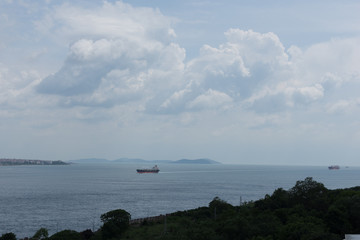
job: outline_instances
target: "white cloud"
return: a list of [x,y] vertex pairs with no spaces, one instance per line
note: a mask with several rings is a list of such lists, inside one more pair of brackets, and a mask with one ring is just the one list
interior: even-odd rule
[[274,65],[287,64],[288,57],[286,53],[285,54],[285,49],[277,35],[271,32],[262,34],[251,30],[246,31],[239,29],[229,29],[225,34],[228,41],[227,45],[234,45],[237,50],[243,57],[247,65],[252,66],[258,62],[262,62],[266,64]]
[[360,38],[350,38],[346,39],[333,39],[327,42],[316,44],[310,47],[305,51],[303,56],[305,65],[308,69],[319,72],[324,73],[328,72],[332,72],[344,74],[354,73],[359,74],[360,70],[357,63],[360,58]]
[[[176,35],[172,25],[173,19],[162,15],[160,11],[149,8],[135,8],[128,4],[121,2],[110,3],[105,1],[102,6],[95,8],[82,8],[67,4],[54,8],[52,15],[47,15],[35,24],[53,34],[74,40],[69,49],[68,57],[60,70],[44,79],[37,88],[38,92],[59,96],[60,104],[66,106],[109,107],[136,101],[148,113],[162,113],[175,114],[188,111],[198,111],[204,109],[222,109],[228,107],[230,103],[263,113],[282,112],[294,108],[310,105],[322,99],[330,99],[336,102],[336,92],[342,89],[348,83],[360,76],[357,64],[360,51],[358,39],[334,39],[330,41],[313,45],[304,50],[294,45],[286,49],[276,34],[271,32],[265,33],[232,28],[225,32],[226,41],[217,47],[203,45],[198,56],[185,63],[185,50],[172,41]],[[46,26],[45,22],[52,23]]]
[[11,127],[13,124],[18,126],[23,125],[27,125],[31,122],[43,122],[43,120],[38,119],[39,116],[44,115],[44,119],[48,119],[51,115],[42,111],[48,107],[54,108],[54,100],[37,94],[34,92],[34,88],[38,81],[40,81],[40,76],[38,72],[34,70],[17,72],[13,69],[4,67],[0,63],[0,117],[1,121],[0,128],[8,128],[15,132],[18,130]]
[[323,87],[319,84],[315,84],[314,86],[307,86],[292,90],[289,91],[292,92],[294,96],[293,97],[296,102],[300,102],[307,103],[315,101],[322,98],[324,95],[324,91]]
[[[171,114],[189,111],[198,111],[202,109],[221,109],[229,107],[230,103],[264,113],[287,111],[292,108],[302,107],[313,104],[321,99],[332,98],[336,99],[334,92],[340,90],[346,82],[353,81],[360,75],[355,63],[359,55],[358,39],[336,39],[329,42],[317,44],[303,50],[295,46],[285,49],[277,35],[273,33],[259,33],[251,30],[231,29],[225,32],[226,42],[216,47],[205,45],[201,48],[200,55],[185,63],[185,50],[178,45],[169,41],[169,32],[173,32],[170,19],[163,16],[160,12],[144,8],[134,8],[127,4],[119,2],[114,4],[105,3],[99,11],[79,9],[65,5],[58,9],[55,20],[63,20],[61,31],[70,35],[71,31],[86,37],[74,42],[70,47],[68,57],[63,66],[58,72],[44,79],[37,88],[40,93],[53,94],[65,97],[59,103],[65,106],[88,106],[107,107],[137,101],[147,113],[166,113]],[[96,15],[91,21],[93,28],[83,26],[88,15]],[[124,22],[136,27],[129,29],[124,26]],[[76,17],[71,18],[69,12],[77,12]],[[150,16],[149,22],[144,20],[144,16]],[[159,20],[163,24],[156,24]],[[344,60],[339,62],[339,58]]]
[[262,112],[266,112],[270,113],[275,112],[284,111],[294,107],[309,104],[320,99],[324,96],[324,92],[323,88],[320,84],[316,84],[312,86],[305,86],[297,87],[290,83],[279,83],[276,87],[272,88],[263,88],[262,91],[258,92],[248,99],[246,100],[247,106],[257,111]]
[[39,74],[35,71],[24,71],[15,74],[12,70],[6,67],[0,63],[0,104],[5,102],[9,103],[12,102],[18,98],[22,97],[22,93],[26,90],[26,91],[30,91],[33,86],[31,85],[35,80],[39,79]]
[[176,107],[180,107],[176,105],[182,105],[183,101],[187,94],[191,93],[191,90],[186,88],[178,91],[177,91],[174,93],[160,105],[160,111],[169,111],[169,108],[174,108],[171,110],[175,110],[174,107],[174,105],[176,109]]
[[209,89],[208,91],[201,95],[197,97],[192,101],[188,103],[187,108],[192,109],[215,109],[219,107],[223,107],[232,102],[232,98],[230,97],[226,94],[215,90]]
[[[171,27],[172,19],[161,14],[159,10],[143,7],[134,8],[129,4],[119,1],[112,3],[104,1],[101,7],[91,8],[78,7],[68,4],[64,4],[57,8],[43,20],[37,22],[37,26],[43,31],[48,31],[62,38],[64,37],[72,39],[87,38],[93,39],[102,38],[106,38],[115,39],[120,38],[127,39],[133,42],[145,44],[153,44],[152,39],[161,39],[161,41],[168,41],[174,37],[174,31]],[[48,25],[49,17],[54,24]]]
[[360,61],[360,50],[359,39],[353,38],[351,39],[334,39],[328,42],[320,43],[303,50],[295,46],[290,47],[287,51],[290,55],[289,61],[279,65],[273,69],[273,75],[271,80],[264,82],[262,87],[254,92],[252,96],[246,100],[254,110],[263,112],[284,111],[299,106],[309,105],[320,100],[327,102],[331,102],[335,101],[344,94],[351,98],[357,98],[356,90],[359,86],[360,72],[355,63]]
[[354,105],[354,103],[346,100],[340,100],[335,103],[330,105],[327,107],[327,111],[332,114],[341,113],[339,114],[345,113],[349,113],[350,110],[353,109]]
[[[103,39],[96,41],[91,40],[87,39],[81,39],[72,45],[70,49],[71,54],[76,58],[80,60],[87,61],[96,59],[101,58],[107,58],[111,59],[116,58],[116,55],[124,51],[122,48],[118,49],[119,46],[114,46],[111,41],[109,41],[105,39]],[[117,50],[114,53],[113,50]]]
[[113,4],[105,2],[100,10],[86,10],[64,5],[56,11],[54,19],[62,22],[61,32],[67,35],[79,34],[86,37],[76,41],[70,46],[70,51],[67,60],[58,72],[44,79],[39,85],[37,89],[40,93],[51,94],[66,96],[61,104],[68,106],[78,105],[91,106],[103,106],[107,107],[143,98],[148,99],[179,86],[179,82],[184,66],[185,51],[177,44],[168,41],[174,35],[170,19],[164,16],[158,11],[147,8],[134,8],[127,4],[119,2]]
[[[283,79],[277,79],[289,71],[289,66],[288,57],[283,46],[276,35],[272,33],[262,34],[251,31],[245,31],[238,29],[231,29],[225,33],[228,41],[216,48],[205,44],[201,49],[200,56],[193,59],[187,63],[185,71],[184,89],[178,91],[165,101],[161,105],[163,109],[178,109],[175,112],[209,107],[210,101],[215,92],[223,94],[227,96],[227,100],[240,104],[255,93],[264,84],[277,83]],[[220,108],[227,106],[229,101],[217,101],[211,106]]]

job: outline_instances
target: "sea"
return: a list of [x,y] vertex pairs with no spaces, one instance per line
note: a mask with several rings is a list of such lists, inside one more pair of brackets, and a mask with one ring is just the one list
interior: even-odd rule
[[[263,198],[267,194],[271,194],[278,188],[289,189],[295,185],[296,181],[311,177],[315,180],[324,184],[328,189],[347,188],[360,185],[360,167],[343,167],[339,170],[328,170],[327,166],[274,166],[211,164],[165,164],[159,165],[160,170],[159,174],[137,174],[136,169],[143,166],[136,164],[112,163],[80,163],[71,165],[51,166],[0,166],[0,234],[11,232],[15,233],[18,238],[31,237],[40,228],[47,228],[50,235],[57,232],[67,229],[82,231],[87,229],[96,230],[101,227],[100,215],[111,210],[123,209],[131,214],[132,219],[154,216],[206,206],[216,197],[234,205]],[[147,167],[153,167],[149,163]]]

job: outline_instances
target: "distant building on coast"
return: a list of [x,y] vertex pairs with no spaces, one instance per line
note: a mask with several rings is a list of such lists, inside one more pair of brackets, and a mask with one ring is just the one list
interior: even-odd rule
[[1,158],[0,161],[0,166],[19,165],[67,165],[68,163],[58,160],[58,161],[40,160],[19,159],[13,159]]
[[345,234],[345,239],[343,240],[360,240],[360,234]]

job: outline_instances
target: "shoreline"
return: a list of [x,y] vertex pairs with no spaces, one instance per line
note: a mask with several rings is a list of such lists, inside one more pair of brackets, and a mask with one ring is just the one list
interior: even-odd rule
[[0,159],[0,166],[10,166],[29,165],[69,165],[69,163],[64,162],[60,160],[53,161],[47,160],[39,160],[21,159],[13,159],[4,158]]

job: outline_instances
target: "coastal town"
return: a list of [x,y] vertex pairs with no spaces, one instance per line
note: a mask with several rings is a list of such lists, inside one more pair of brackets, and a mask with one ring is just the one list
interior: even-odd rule
[[4,166],[21,165],[67,165],[69,164],[60,160],[53,161],[47,160],[37,160],[21,159],[17,159],[1,158],[0,161],[0,166]]

